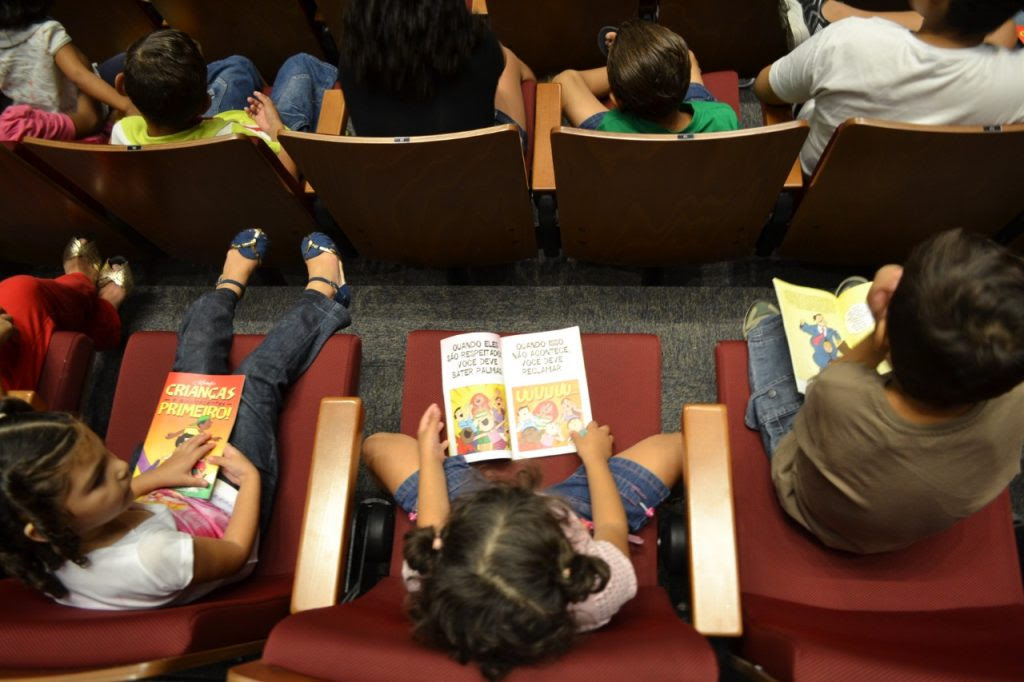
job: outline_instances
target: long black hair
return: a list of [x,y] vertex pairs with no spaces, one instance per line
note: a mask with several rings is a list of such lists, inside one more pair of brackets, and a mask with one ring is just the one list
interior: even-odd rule
[[464,0],[350,0],[343,17],[340,53],[342,67],[351,70],[357,82],[372,90],[410,99],[428,99],[435,93],[438,80],[457,73],[463,68],[476,46],[489,30],[482,18],[472,15]]
[[48,17],[53,0],[3,0],[0,4],[0,29],[9,30],[22,29],[43,21]]

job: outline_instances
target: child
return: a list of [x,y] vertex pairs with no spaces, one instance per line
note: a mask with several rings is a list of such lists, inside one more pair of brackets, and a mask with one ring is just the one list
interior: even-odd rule
[[60,330],[86,333],[100,351],[117,347],[121,338],[121,322],[118,309],[131,286],[131,272],[124,258],[116,256],[103,263],[95,243],[82,237],[73,237],[66,246],[63,255],[64,275],[53,279],[39,278],[27,275],[16,275],[0,281],[0,385],[7,390],[31,390],[36,389],[53,333]]
[[[1006,249],[972,233],[956,230],[939,234],[915,248],[903,268],[891,264],[878,270],[867,301],[877,321],[876,332],[824,369],[809,385],[803,402],[797,393],[778,309],[765,301],[752,305],[743,328],[748,343],[751,396],[746,415],[747,426],[759,428],[769,456],[777,495],[786,512],[828,546],[861,554],[897,550],[947,528],[986,505],[1004,490],[1019,469],[1024,429],[1024,261]],[[894,368],[890,375],[880,376],[875,369],[886,358]]]
[[[718,102],[704,86],[696,59],[682,38],[667,28],[646,21],[627,21],[614,33],[608,33],[608,66],[580,72],[572,70],[562,72],[553,79],[561,85],[561,101],[564,114],[573,125],[585,129],[625,133],[677,134],[736,130],[739,126],[736,114],[729,105]],[[609,96],[614,107],[610,111],[600,100]]]
[[[236,423],[222,457],[211,459],[239,489],[230,520],[196,501],[185,510],[172,510],[175,496],[165,488],[203,484],[190,474],[193,467],[214,446],[207,432],[185,441],[160,465],[132,479],[130,464],[110,453],[93,431],[68,414],[27,412],[7,400],[0,405],[0,565],[7,573],[41,590],[63,604],[96,609],[146,608],[192,601],[221,584],[245,577],[258,531],[268,524],[277,477],[276,424],[285,389],[303,374],[329,336],[349,323],[348,292],[335,246],[326,235],[314,233],[303,239],[302,250],[310,277],[305,292],[236,371],[246,377]],[[240,232],[228,253],[217,287],[190,306],[180,329],[174,371],[226,375],[234,312],[249,277],[266,251],[266,238],[259,229]],[[133,502],[149,492],[142,505]]]
[[938,125],[990,125],[1024,121],[1024,53],[984,43],[985,36],[1005,23],[1020,7],[1020,0],[913,0],[911,5],[924,19],[916,33],[883,18],[849,17],[830,25],[760,72],[753,87],[761,101],[773,105],[804,103],[798,117],[810,121],[810,131],[801,151],[803,173],[811,174],[836,127],[850,118],[859,117]]
[[5,0],[0,6],[0,91],[14,102],[0,114],[0,140],[18,141],[26,136],[65,140],[88,136],[98,131],[103,121],[97,100],[123,113],[130,109],[131,102],[94,73],[88,61],[73,43],[61,24],[47,17],[52,0]]
[[126,54],[124,72],[115,79],[116,88],[129,97],[141,115],[125,117],[114,126],[110,140],[111,144],[142,145],[204,139],[223,135],[240,134],[259,137],[271,148],[288,171],[297,179],[299,171],[288,154],[277,141],[278,132],[286,129],[273,100],[258,90],[252,91],[247,109],[220,111],[210,118],[202,118],[211,105],[207,87],[207,67],[198,45],[190,36],[178,30],[168,29],[153,32],[132,44]]
[[[664,500],[682,473],[682,441],[679,434],[653,435],[612,458],[612,438],[607,427],[591,422],[584,432],[571,434],[583,464],[571,477],[538,495],[529,487],[487,484],[460,456],[444,457],[445,442],[440,442],[441,414],[437,405],[431,405],[421,417],[417,440],[400,434],[378,433],[365,440],[363,460],[405,511],[416,514],[417,528],[406,535],[404,577],[410,594],[409,609],[417,638],[450,652],[459,662],[476,661],[489,679],[500,677],[512,667],[559,655],[569,647],[576,633],[601,627],[636,593],[636,576],[628,556],[627,533],[645,525],[651,509]],[[593,538],[582,523],[581,517],[593,520]]]

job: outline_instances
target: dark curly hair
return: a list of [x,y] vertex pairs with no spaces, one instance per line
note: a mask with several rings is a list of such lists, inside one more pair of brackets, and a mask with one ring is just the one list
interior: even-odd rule
[[383,93],[411,99],[427,99],[434,95],[438,80],[459,73],[479,42],[489,30],[481,17],[472,15],[464,0],[349,0],[343,17],[340,44],[340,63],[352,71],[356,82]]
[[153,32],[135,41],[127,50],[124,68],[124,91],[147,121],[179,130],[191,127],[207,108],[207,67],[199,46],[187,33],[173,29],[161,29]]
[[414,529],[405,536],[404,555],[410,566],[421,574],[420,590],[410,592],[407,603],[416,639],[449,652],[459,663],[476,662],[487,679],[498,679],[515,666],[555,657],[571,646],[576,630],[567,606],[605,588],[609,578],[609,567],[602,559],[575,553],[562,527],[570,511],[557,499],[535,493],[536,476],[529,476],[518,484],[499,483],[455,501],[446,525],[440,530],[441,549],[434,549],[435,530],[431,527]]
[[[0,565],[8,575],[19,579],[30,586],[57,597],[67,594],[66,587],[51,573],[68,560],[83,566],[88,562],[80,550],[80,539],[70,528],[70,520],[63,503],[68,490],[69,455],[84,434],[83,427],[71,414],[35,412],[21,400],[5,398],[0,401],[0,529]],[[23,531],[29,521],[48,542],[39,542],[29,539]]]
[[621,110],[652,121],[660,121],[679,109],[686,95],[690,82],[690,61],[688,47],[681,37],[669,29],[651,22],[635,20],[623,22],[609,50],[607,64],[609,84]]
[[999,27],[1016,13],[1022,9],[1021,0],[950,0],[945,17],[945,24],[963,36],[982,38]]
[[939,234],[916,247],[904,265],[904,272],[888,306],[887,327],[893,371],[902,389],[913,398],[938,406],[954,406],[994,398],[1024,381],[1024,260],[1007,249],[977,234],[960,230],[951,230]]
[[0,5],[0,29],[7,30],[16,30],[26,28],[47,19],[54,0],[1,0]]

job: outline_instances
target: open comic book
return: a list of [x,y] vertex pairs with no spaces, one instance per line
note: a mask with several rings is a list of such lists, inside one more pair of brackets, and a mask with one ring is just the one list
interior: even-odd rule
[[[839,297],[828,291],[790,284],[775,277],[773,282],[778,300],[798,390],[804,394],[808,382],[825,367],[873,332],[876,323],[867,304],[867,295],[872,284],[868,282],[847,288]],[[883,362],[879,367],[879,372],[891,371],[887,362]]]
[[[133,475],[138,475],[157,465],[172,454],[177,446],[202,433],[209,432],[216,445],[208,456],[220,457],[236,420],[244,379],[243,375],[210,375],[176,372],[170,372],[168,376]],[[192,474],[202,475],[209,483],[209,487],[188,487],[176,489],[182,495],[209,500],[214,491],[218,467],[207,464],[205,458],[198,462]]]
[[569,433],[582,429],[592,419],[579,327],[502,337],[491,333],[471,333],[452,336],[441,341],[442,380],[450,455],[463,454],[468,461],[504,458],[518,459],[576,452]]

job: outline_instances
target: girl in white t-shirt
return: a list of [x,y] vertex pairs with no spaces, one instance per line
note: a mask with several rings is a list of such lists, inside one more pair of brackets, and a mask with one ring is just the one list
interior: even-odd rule
[[130,100],[100,78],[60,23],[47,17],[53,0],[5,0],[0,5],[0,91],[13,102],[0,115],[0,139],[17,141],[26,136],[70,140],[96,133],[104,121],[99,103],[103,103],[123,114],[131,107]]
[[[322,232],[305,236],[301,248],[309,276],[305,291],[234,372],[246,376],[235,424],[221,457],[206,458],[238,489],[230,515],[218,514],[213,504],[184,507],[171,488],[207,485],[191,471],[215,446],[208,431],[188,439],[160,464],[132,478],[131,464],[111,453],[97,435],[76,418],[64,413],[32,412],[24,402],[9,398],[0,399],[0,569],[69,606],[99,609],[137,609],[190,602],[218,586],[247,576],[259,530],[268,526],[278,471],[276,426],[287,388],[307,370],[331,335],[349,323],[349,295],[336,245]],[[198,299],[186,312],[179,334],[173,371],[215,375],[228,374],[234,311],[248,280],[265,253],[267,238],[258,228],[240,231],[229,249],[216,287]]]
[[441,416],[438,405],[431,405],[421,418],[417,440],[403,434],[377,433],[364,442],[362,460],[418,525],[405,536],[403,576],[409,594],[408,608],[416,638],[447,651],[460,662],[475,661],[489,680],[499,678],[515,665],[525,665],[564,653],[579,633],[604,626],[637,591],[636,575],[628,555],[628,533],[642,527],[681,476],[682,439],[679,433],[651,436],[613,457],[610,428],[592,423],[572,437],[583,464],[572,476],[540,492],[532,486],[489,482],[471,468],[462,455],[444,457],[445,442],[440,442]]

